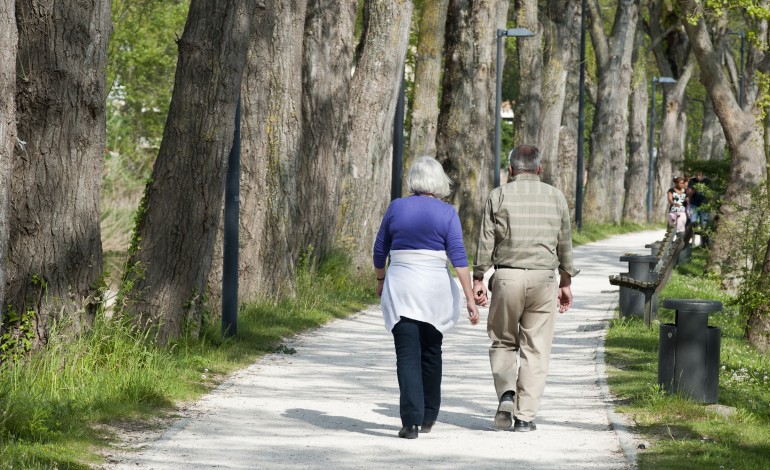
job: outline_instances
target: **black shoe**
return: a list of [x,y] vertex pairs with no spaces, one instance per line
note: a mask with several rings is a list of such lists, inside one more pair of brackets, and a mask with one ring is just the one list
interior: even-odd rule
[[424,422],[421,427],[419,432],[422,433],[427,433],[431,432],[433,425],[434,427],[435,421],[430,421],[428,422]]
[[402,427],[398,434],[399,438],[414,439],[418,437],[418,425],[410,425]]
[[516,417],[514,424],[514,431],[519,432],[526,432],[535,431],[537,428],[534,422],[532,421],[527,422],[527,421],[520,420]]
[[495,425],[497,429],[505,430],[511,427],[513,419],[514,404],[513,399],[515,392],[511,391],[507,391],[502,394],[495,417]]

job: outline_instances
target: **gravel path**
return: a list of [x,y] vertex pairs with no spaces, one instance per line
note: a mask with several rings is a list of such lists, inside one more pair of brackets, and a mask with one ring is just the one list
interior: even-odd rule
[[617,288],[610,285],[606,276],[626,270],[619,257],[628,252],[646,253],[644,245],[662,237],[663,230],[624,235],[575,248],[575,264],[583,272],[573,280],[574,308],[558,318],[550,371],[535,433],[498,432],[492,423],[497,404],[489,368],[485,325],[486,309],[482,310],[482,322],[474,328],[464,319],[444,337],[444,372],[442,409],[433,431],[414,440],[399,439],[398,391],[392,337],[385,329],[377,306],[294,339],[286,345],[296,349],[296,355],[272,354],[230,377],[228,381],[190,408],[187,413],[159,438],[135,453],[123,455],[109,469],[375,469],[416,467],[450,469],[626,469],[634,467],[636,441],[613,410],[604,379],[603,334],[618,302]]

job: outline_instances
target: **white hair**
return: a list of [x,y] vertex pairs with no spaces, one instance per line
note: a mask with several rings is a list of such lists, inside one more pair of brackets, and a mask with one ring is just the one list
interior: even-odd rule
[[443,169],[442,165],[434,158],[427,156],[423,156],[413,163],[408,173],[406,180],[407,191],[411,194],[431,194],[438,198],[447,198],[450,194],[452,182]]

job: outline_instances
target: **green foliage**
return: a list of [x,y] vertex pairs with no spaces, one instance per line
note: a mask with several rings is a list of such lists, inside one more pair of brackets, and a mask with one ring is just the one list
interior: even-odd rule
[[[181,34],[189,7],[189,0],[166,1],[158,0],[117,0],[113,2],[112,15],[115,27],[109,43],[108,82],[111,86],[108,110],[109,148],[118,152],[124,157],[131,157],[141,147],[157,148],[161,138],[172,91],[177,57],[176,40]],[[144,163],[134,158],[134,162],[140,169]]]
[[720,288],[719,280],[702,274],[709,254],[700,248],[694,250],[691,264],[678,266],[660,296],[660,301],[666,298],[692,298],[723,301],[724,311],[710,315],[709,324],[722,328],[722,337],[719,380],[719,403],[732,412],[722,413],[679,396],[666,394],[657,384],[658,324],[673,321],[674,312],[661,308],[653,328],[646,328],[640,318],[614,319],[607,334],[606,345],[610,388],[621,404],[617,410],[632,416],[637,431],[652,440],[650,448],[638,454],[638,467],[642,470],[659,468],[688,469],[715,468],[748,469],[761,468],[766,465],[770,450],[766,437],[770,432],[770,356],[759,354],[743,340],[744,315],[729,304],[729,298]]
[[740,216],[739,222],[733,227],[735,235],[739,237],[738,251],[737,255],[740,261],[740,283],[737,294],[733,302],[745,316],[770,304],[770,295],[766,274],[762,272],[763,263],[769,246],[770,234],[770,197],[764,187],[757,187],[751,194],[751,205],[747,207],[736,206]]
[[98,314],[90,332],[73,339],[57,334],[57,326],[53,325],[48,343],[43,350],[22,356],[18,361],[0,365],[0,460],[6,468],[44,469],[57,468],[86,469],[86,462],[99,462],[94,449],[107,446],[110,436],[99,429],[98,423],[141,419],[173,412],[173,403],[196,398],[221,383],[230,372],[245,367],[264,353],[294,354],[295,350],[285,344],[285,339],[301,331],[350,314],[375,301],[374,272],[356,273],[351,270],[348,256],[336,251],[321,260],[313,261],[312,251],[297,271],[297,295],[291,299],[266,299],[240,306],[238,336],[231,338],[222,337],[219,324],[206,324],[201,337],[186,337],[164,347],[158,347],[151,338],[135,329],[130,322],[108,317],[102,311]]

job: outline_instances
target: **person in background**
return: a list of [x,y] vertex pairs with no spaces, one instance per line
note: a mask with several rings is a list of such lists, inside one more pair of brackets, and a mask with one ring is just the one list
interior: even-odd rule
[[674,186],[668,190],[667,195],[669,206],[669,210],[668,221],[669,225],[676,226],[676,230],[677,236],[684,236],[687,220],[686,197],[686,181],[684,177],[679,176],[673,179]]
[[689,181],[686,189],[688,214],[689,221],[694,227],[698,227],[700,230],[701,245],[708,245],[708,239],[702,229],[708,225],[710,217],[704,206],[708,201],[707,197],[704,191],[710,182],[700,170]]
[[492,190],[486,200],[473,272],[475,299],[478,305],[487,305],[487,289],[483,281],[485,273],[494,266],[495,270],[488,283],[492,293],[487,330],[492,343],[489,349],[490,363],[499,405],[494,420],[497,429],[508,429],[513,425],[514,431],[524,432],[537,430],[534,422],[545,386],[557,311],[564,313],[572,306],[571,278],[579,273],[573,266],[570,214],[565,197],[558,189],[540,181],[541,168],[539,148],[529,145],[518,145],[510,154],[510,183]]
[[[373,251],[373,260],[377,278],[377,293],[380,297],[385,326],[393,335],[397,360],[396,367],[400,393],[400,414],[402,427],[398,434],[400,438],[413,439],[420,433],[430,432],[438,417],[441,400],[442,358],[442,335],[458,321],[462,299],[449,270],[448,263],[453,265],[463,290],[470,322],[475,325],[479,320],[479,314],[471,288],[471,280],[459,216],[453,206],[440,200],[449,196],[451,182],[438,161],[430,157],[421,157],[411,166],[406,179],[406,188],[411,195],[391,202],[382,220]],[[386,271],[386,263],[389,256],[390,262]]]

